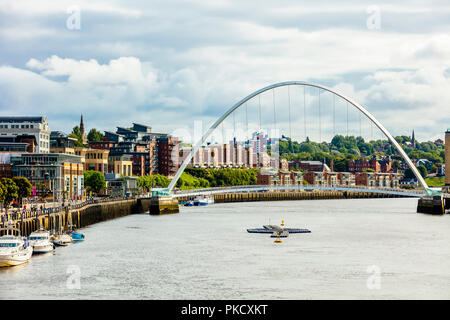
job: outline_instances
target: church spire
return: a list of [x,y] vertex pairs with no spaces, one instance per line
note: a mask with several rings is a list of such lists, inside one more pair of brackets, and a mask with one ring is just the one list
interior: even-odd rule
[[83,118],[83,114],[81,114],[80,124],[79,128],[81,133],[82,139],[82,141],[84,145],[87,144],[87,137],[85,133]]
[[80,127],[79,126],[82,136],[85,132],[84,131],[83,114],[81,114]]
[[412,132],[411,142],[412,148],[414,148],[415,150],[416,144],[415,139],[414,128]]

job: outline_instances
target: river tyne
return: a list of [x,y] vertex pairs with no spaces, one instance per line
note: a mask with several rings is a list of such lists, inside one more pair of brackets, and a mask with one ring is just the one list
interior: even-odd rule
[[[365,199],[256,202],[221,204],[204,207],[180,207],[180,214],[156,216],[137,214],[92,225],[78,231],[85,233],[86,241],[57,249],[53,255],[33,256],[28,264],[0,270],[0,299],[450,299],[450,215],[434,216],[416,213],[417,199],[398,199]],[[246,228],[260,227],[264,224],[280,224],[283,218],[287,227],[309,228],[312,232],[308,234],[293,234],[278,244],[268,234],[248,234]]]

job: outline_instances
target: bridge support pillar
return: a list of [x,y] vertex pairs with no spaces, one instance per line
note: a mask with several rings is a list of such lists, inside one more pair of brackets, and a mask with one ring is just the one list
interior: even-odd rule
[[445,210],[444,199],[440,196],[436,196],[434,197],[422,197],[418,199],[417,213],[425,213],[430,214],[441,215],[445,214]]
[[449,210],[450,208],[450,198],[445,198],[443,199],[444,201],[444,208],[445,210]]
[[179,204],[177,199],[171,196],[155,196],[151,198],[150,208],[149,213],[152,215],[168,214],[175,213],[179,213]]

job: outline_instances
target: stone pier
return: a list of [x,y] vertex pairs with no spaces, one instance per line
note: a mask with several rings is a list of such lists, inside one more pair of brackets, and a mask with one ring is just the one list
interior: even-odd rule
[[149,211],[151,215],[170,214],[175,213],[179,213],[179,204],[177,199],[169,195],[165,196],[152,196],[150,205],[150,209]]
[[437,215],[441,215],[445,214],[445,211],[446,207],[450,205],[449,201],[448,200],[450,199],[444,200],[443,196],[439,196],[429,197],[426,196],[421,198],[418,201],[417,212],[420,213],[424,213]]

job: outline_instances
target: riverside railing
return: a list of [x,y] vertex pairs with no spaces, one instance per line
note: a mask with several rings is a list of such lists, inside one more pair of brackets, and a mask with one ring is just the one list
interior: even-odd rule
[[41,205],[40,207],[28,209],[20,209],[16,211],[11,211],[7,213],[1,215],[0,222],[3,224],[10,220],[15,221],[27,219],[31,218],[35,218],[65,211],[67,207],[70,210],[79,209],[84,207],[88,205],[100,203],[119,201],[130,199],[129,197],[111,197],[107,198],[92,198],[84,201],[80,203],[55,206],[56,207],[45,208]]

